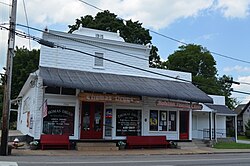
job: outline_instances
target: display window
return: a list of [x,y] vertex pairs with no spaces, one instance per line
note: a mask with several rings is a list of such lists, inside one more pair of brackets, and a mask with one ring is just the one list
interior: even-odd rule
[[62,106],[52,105],[48,105],[47,108],[48,108],[47,112],[47,116],[43,118],[43,133],[46,134],[56,134],[60,135],[65,134],[71,136],[75,135],[74,134],[74,123],[75,111],[75,107],[73,106]]
[[149,129],[151,131],[176,131],[176,111],[172,111],[154,110],[150,110],[150,114]]
[[127,109],[117,109],[116,112],[116,136],[140,136],[141,134],[141,110]]

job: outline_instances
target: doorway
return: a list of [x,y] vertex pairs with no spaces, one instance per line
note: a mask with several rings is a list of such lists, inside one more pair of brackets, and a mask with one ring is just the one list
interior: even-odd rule
[[81,124],[81,131],[80,138],[83,139],[102,139],[103,137],[103,115],[104,105],[103,103],[91,102],[83,102],[82,105]]
[[180,137],[179,135],[180,139],[181,140],[188,140],[189,138],[189,111],[180,111],[180,122],[179,120],[180,124],[179,127]]

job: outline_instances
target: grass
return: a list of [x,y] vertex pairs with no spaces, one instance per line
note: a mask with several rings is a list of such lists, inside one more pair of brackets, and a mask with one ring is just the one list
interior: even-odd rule
[[216,144],[215,143],[214,148],[219,149],[250,149],[250,144],[246,144],[231,142],[221,142]]
[[238,140],[243,140],[250,141],[250,138],[248,138],[245,136],[238,136]]

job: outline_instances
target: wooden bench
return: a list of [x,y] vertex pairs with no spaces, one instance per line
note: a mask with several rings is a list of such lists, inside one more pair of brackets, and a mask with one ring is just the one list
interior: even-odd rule
[[67,135],[50,135],[44,134],[46,135],[41,135],[40,144],[41,144],[41,148],[43,151],[45,147],[54,147],[52,148],[57,147],[67,147],[67,149],[71,149],[70,148],[69,136]]
[[148,148],[155,147],[162,147],[167,148],[169,145],[169,143],[170,142],[166,141],[166,136],[127,136],[127,144],[128,148],[137,147],[150,147]]

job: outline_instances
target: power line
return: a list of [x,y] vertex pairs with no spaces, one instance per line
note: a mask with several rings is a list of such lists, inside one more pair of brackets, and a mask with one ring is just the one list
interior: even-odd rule
[[[68,37],[55,34],[44,31],[33,27],[28,27],[31,29],[41,32],[46,33],[50,35],[58,37],[67,39],[77,42],[93,46],[99,48],[110,51],[122,54],[133,57],[144,60],[146,60],[146,59],[138,57],[128,54],[118,51],[112,49],[104,48],[106,47],[96,46],[98,45],[88,43],[83,41],[84,40],[79,40]],[[196,72],[194,71],[188,70],[183,68],[179,68],[182,70],[186,70],[186,72]],[[17,25],[19,26],[28,28],[27,27],[26,25],[18,24]],[[239,83],[250,85],[250,83],[246,83],[240,82]],[[23,34],[21,37],[25,37],[26,38],[27,36],[27,34],[26,36],[24,32],[24,36]],[[203,84],[201,84],[199,85],[204,86],[209,86],[205,84],[201,85]],[[211,75],[205,75],[209,77]],[[198,85],[198,83],[192,82],[194,83]],[[19,33],[23,33],[22,32],[19,31]]]
[[11,7],[12,5],[7,3],[1,2],[0,3],[1,4],[6,5]]
[[[248,61],[232,57],[219,53],[212,51],[209,52],[211,53],[218,56],[229,59],[244,63],[250,64],[250,61]],[[172,37],[159,33],[150,29],[147,29],[151,32],[163,37],[168,39],[179,43],[184,45],[188,45],[188,43],[186,43]],[[78,0],[81,1],[83,3],[88,5],[96,9],[102,11],[106,11],[102,9],[93,5],[82,0]],[[118,17],[124,21],[126,21],[125,19]]]
[[[192,83],[192,81],[186,80],[164,74],[159,73],[151,71],[141,68],[130,65],[129,65],[119,62],[107,58],[99,57],[97,56],[86,52],[71,48],[63,46],[56,44],[53,42],[48,41],[40,38],[28,35],[24,32],[16,31],[16,35],[23,38],[31,39],[35,41],[36,41],[42,45],[44,45],[53,48],[59,48],[68,50],[73,51],[80,53],[97,58],[114,63],[128,67],[153,74],[162,76],[177,80],[183,81],[185,82]],[[250,93],[246,92],[239,91],[233,90],[231,91],[234,92],[244,94],[250,94]],[[196,85],[205,86],[214,87],[216,86],[206,85],[208,84],[195,83]],[[8,30],[10,29],[6,27],[0,26],[1,27]],[[53,36],[55,34],[48,33],[47,31],[48,34]],[[43,30],[38,30],[41,31]]]
[[[25,15],[26,21],[27,26],[28,34],[30,34],[29,27],[29,23],[27,13],[25,2],[25,0],[23,0],[23,6]],[[29,47],[31,51],[31,42],[29,39]]]

